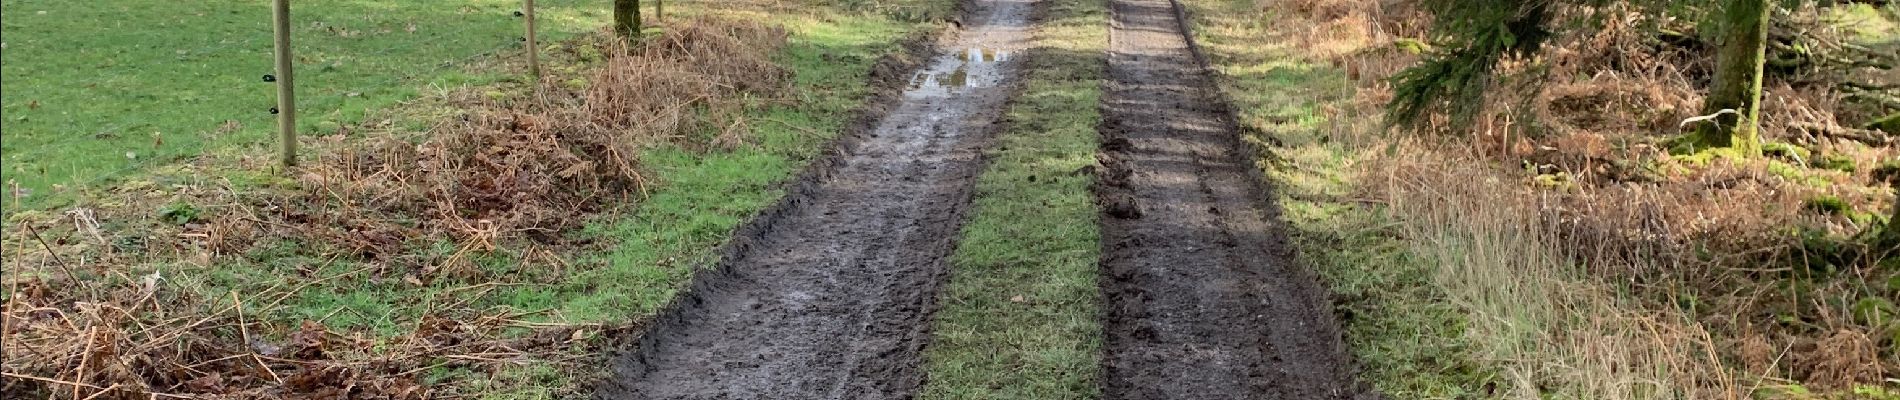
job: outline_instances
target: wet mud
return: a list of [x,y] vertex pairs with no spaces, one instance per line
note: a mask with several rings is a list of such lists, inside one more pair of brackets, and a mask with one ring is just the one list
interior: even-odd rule
[[[791,187],[786,198],[745,225],[725,247],[718,265],[698,272],[689,288],[657,317],[631,350],[614,361],[611,378],[595,389],[598,399],[896,399],[913,397],[922,383],[921,351],[929,338],[930,319],[982,162],[981,150],[990,143],[1004,103],[1014,92],[1017,63],[1011,56],[1028,44],[1034,0],[967,0],[964,31],[938,42],[936,54],[909,73],[878,83],[893,90],[877,109]],[[900,68],[882,64],[873,75],[893,75]]]
[[1102,208],[1103,255],[1101,285],[1105,301],[1104,399],[1340,399],[1377,398],[1355,383],[1350,364],[1327,294],[1314,275],[1300,267],[1283,230],[1269,188],[1255,166],[1252,148],[1243,145],[1232,112],[1214,88],[1210,73],[1184,26],[1185,14],[1169,0],[1111,0],[1109,82],[1105,82],[1102,165],[1095,193]]

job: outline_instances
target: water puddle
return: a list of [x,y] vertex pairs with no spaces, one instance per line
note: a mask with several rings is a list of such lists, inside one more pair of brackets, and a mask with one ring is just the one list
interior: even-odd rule
[[932,66],[913,75],[908,85],[909,93],[919,95],[947,95],[967,90],[995,87],[1001,82],[1002,75],[999,69],[1000,63],[1008,61],[1012,53],[1007,50],[991,48],[969,48],[937,59]]
[[970,48],[958,55],[958,59],[968,62],[972,61],[985,63],[1006,61],[1010,55],[1010,51],[990,48]]

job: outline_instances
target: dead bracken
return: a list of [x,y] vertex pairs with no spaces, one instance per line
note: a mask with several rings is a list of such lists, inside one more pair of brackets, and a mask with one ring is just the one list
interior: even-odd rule
[[[1617,295],[1600,292],[1606,287],[1628,288],[1630,302],[1571,315],[1599,332],[1557,331],[1566,342],[1529,351],[1574,371],[1587,364],[1573,359],[1616,348],[1617,356],[1641,362],[1625,371],[1659,371],[1679,393],[1694,398],[1748,393],[1761,380],[1798,383],[1814,389],[1847,390],[1900,377],[1900,325],[1876,318],[1855,318],[1855,308],[1876,309],[1900,293],[1893,267],[1900,250],[1876,239],[1883,227],[1873,216],[1891,212],[1895,195],[1872,166],[1900,157],[1893,135],[1865,127],[1882,113],[1865,98],[1895,95],[1893,55],[1864,54],[1811,3],[1775,16],[1769,52],[1781,65],[1769,65],[1760,123],[1767,156],[1752,159],[1675,145],[1683,122],[1698,117],[1715,65],[1714,51],[1691,24],[1633,4],[1555,7],[1551,18],[1590,26],[1561,32],[1534,56],[1501,60],[1481,112],[1468,127],[1452,128],[1449,116],[1433,113],[1414,134],[1384,135],[1374,123],[1394,94],[1386,79],[1434,51],[1417,38],[1428,37],[1432,11],[1371,1],[1303,0],[1289,2],[1316,25],[1292,34],[1309,55],[1340,67],[1358,90],[1340,105],[1321,110],[1331,120],[1322,133],[1366,147],[1360,196],[1404,205],[1401,214],[1485,234],[1509,227],[1509,246],[1551,245],[1575,275],[1562,291],[1565,301],[1594,304]],[[1601,387],[1590,379],[1552,374],[1527,379],[1548,388]],[[1614,345],[1617,335],[1651,338],[1675,347]]]

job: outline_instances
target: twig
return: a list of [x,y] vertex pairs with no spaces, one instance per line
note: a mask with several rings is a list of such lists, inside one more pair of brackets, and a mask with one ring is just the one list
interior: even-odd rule
[[269,365],[259,358],[256,352],[253,348],[252,340],[248,334],[247,324],[243,315],[242,308],[242,304],[236,291],[232,291],[231,295],[234,304],[233,307],[238,317],[239,321],[238,327],[243,341],[243,345],[254,362],[272,377],[280,386],[285,384],[282,378],[271,369]]
[[1893,140],[1885,135],[1876,131],[1834,126],[1824,124],[1803,122],[1798,122],[1788,125],[1792,128],[1803,131],[1816,136],[1824,136],[1850,140],[1877,147],[1890,144]]
[[[81,348],[81,359],[78,367],[74,370],[75,378],[83,380],[85,377],[85,371],[90,359],[92,352],[91,348],[95,341],[97,327],[89,327],[86,332],[85,344]],[[72,385],[72,397],[76,399],[80,397],[81,387],[77,385]]]
[[81,400],[91,400],[96,398],[112,391],[121,385],[116,383],[113,385],[103,389],[98,392],[86,397]]
[[157,345],[165,341],[168,341],[183,335],[203,324],[215,318],[230,308],[214,312],[209,316],[204,317],[192,323],[163,336],[147,341],[135,348],[143,349],[148,347]]
[[780,124],[789,128],[791,128],[815,137],[822,137],[822,133],[816,130],[795,125],[789,122],[773,118],[759,118],[759,119]]
[[93,211],[88,208],[77,208],[65,213],[73,218],[75,228],[87,234],[93,238],[102,246],[109,246],[110,244],[102,235],[99,230],[99,224],[94,215]]
[[26,227],[29,231],[55,261],[62,271],[74,284],[86,287],[94,300],[101,298],[96,289],[90,285],[83,284],[77,277],[70,267],[48,243],[43,238],[31,223],[23,222],[22,226]]
[[[57,379],[26,375],[9,372],[0,371],[0,376],[12,377],[12,378],[32,380],[65,385],[81,385],[90,388],[104,390],[108,388],[77,382],[66,381]],[[153,392],[148,391],[147,394],[154,397],[160,397],[186,399],[191,399],[195,397],[190,396]]]
[[196,370],[196,367],[214,363],[247,356],[247,354],[238,354],[201,362],[189,365],[180,366],[183,369]]
[[62,385],[72,385],[76,387],[81,386],[94,389],[103,389],[105,388],[93,385],[79,382],[61,380],[52,378],[48,378],[14,373],[10,372],[0,371],[0,375],[20,379],[26,379]]
[[11,340],[11,330],[13,315],[13,311],[20,295],[19,292],[19,280],[16,279],[9,283],[8,297],[6,302],[0,305],[0,341]]
[[509,324],[512,326],[534,328],[561,327],[562,328],[600,328],[606,325],[599,323],[566,323],[544,322],[535,322],[513,319],[502,319],[501,321]]

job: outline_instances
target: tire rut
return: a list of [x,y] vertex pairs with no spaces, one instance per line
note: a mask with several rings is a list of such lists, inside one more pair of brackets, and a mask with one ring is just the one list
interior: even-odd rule
[[664,310],[638,341],[637,348],[613,361],[613,376],[597,388],[596,399],[896,399],[914,396],[922,382],[920,351],[929,338],[928,325],[982,161],[981,150],[990,143],[1004,103],[1015,90],[1017,63],[1008,56],[1028,44],[1033,0],[972,0],[965,29],[913,77],[893,108],[873,127],[840,140],[839,150],[812,168],[780,203],[748,223],[723,250],[722,258],[713,269],[698,271],[690,288]]
[[1279,213],[1224,101],[1220,98],[1185,26],[1185,12],[1169,0],[1111,0],[1109,72],[1103,103],[1103,173],[1096,186],[1098,201],[1102,204],[1103,272],[1101,283],[1105,301],[1104,399],[1339,399],[1369,396],[1352,378],[1350,363],[1325,290],[1314,275],[1297,265],[1291,246],[1275,221]]

